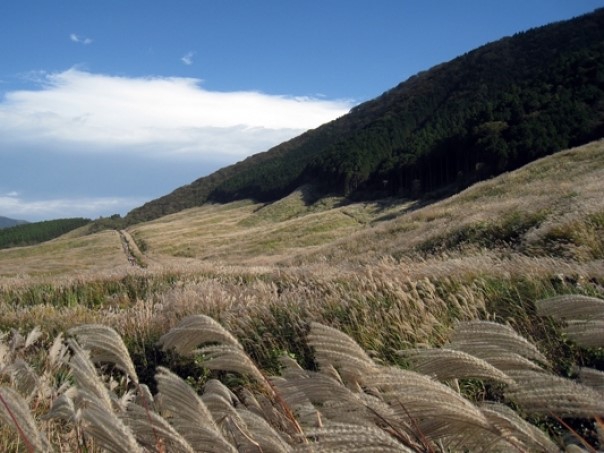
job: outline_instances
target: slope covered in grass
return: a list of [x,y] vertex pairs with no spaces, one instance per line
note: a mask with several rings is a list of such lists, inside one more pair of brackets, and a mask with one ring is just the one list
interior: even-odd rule
[[365,227],[379,209],[379,203],[340,204],[338,199],[321,199],[307,206],[302,198],[301,191],[295,191],[288,196],[269,205],[250,202],[237,202],[226,204],[209,204],[129,228],[133,236],[139,243],[143,244],[149,255],[160,261],[168,257],[185,257],[233,263],[270,263],[313,247],[329,243]]
[[457,195],[431,204],[422,204],[401,199],[386,199],[362,203],[350,203],[342,198],[319,199],[306,204],[303,190],[295,191],[281,200],[267,204],[244,202],[200,207],[131,228],[133,236],[144,243],[147,251],[161,261],[161,256],[178,256],[231,263],[282,264],[309,264],[323,261],[371,263],[386,257],[410,259],[435,256],[445,253],[466,255],[478,252],[485,254],[512,253],[534,258],[551,257],[580,262],[587,262],[604,258],[603,229],[604,202],[601,196],[604,186],[604,142],[599,141],[539,160],[513,172],[476,184]]
[[[519,256],[541,261],[555,259],[572,263],[587,264],[603,258],[602,234],[604,205],[604,142],[599,141],[544,158],[517,170],[477,184],[452,197],[429,204],[394,198],[352,203],[341,197],[309,198],[306,186],[271,204],[248,201],[225,204],[208,204],[130,227],[129,231],[153,269],[167,266],[192,266],[201,262],[232,265],[312,265],[326,262],[372,264],[385,259],[423,261],[448,255],[460,257],[479,256],[483,257]],[[104,232],[86,236],[72,234],[39,246],[0,251],[0,275],[76,273],[91,269],[111,271],[125,259],[117,233]]]
[[601,195],[604,191],[604,141],[598,141],[541,159],[517,170],[477,184],[450,198],[409,211],[402,211],[376,216],[371,227],[313,252],[307,259],[311,261],[319,255],[335,260],[354,259],[365,262],[387,255],[408,259],[446,254],[465,254],[477,252],[515,253],[533,257],[552,257],[584,262],[604,259],[604,200]]
[[105,231],[92,235],[68,235],[41,244],[23,247],[17,247],[0,250],[0,278],[30,275],[50,276],[71,275],[116,270],[128,263],[124,255],[117,232],[113,231]]

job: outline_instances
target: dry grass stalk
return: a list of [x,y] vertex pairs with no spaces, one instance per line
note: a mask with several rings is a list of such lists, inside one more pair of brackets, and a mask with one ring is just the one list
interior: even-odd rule
[[[164,349],[173,348],[179,352],[187,354],[200,353],[206,357],[205,365],[209,368],[235,372],[247,375],[253,378],[260,384],[264,386],[265,390],[281,408],[294,428],[299,433],[303,432],[297,421],[285,403],[275,391],[269,381],[245,352],[237,339],[217,322],[208,316],[199,315],[186,317],[181,323],[160,338],[160,343]],[[197,345],[209,342],[215,342],[224,344],[206,346],[201,349],[192,349]]]
[[578,344],[585,347],[604,347],[604,300],[592,297],[576,295],[564,295],[548,299],[541,300],[536,302],[538,314],[542,316],[551,316],[557,319],[564,320],[566,323],[562,330],[567,336]]
[[54,400],[48,412],[44,415],[44,419],[57,419],[64,420],[65,422],[77,424],[79,421],[80,416],[78,411],[76,408],[73,397],[77,393],[77,389],[74,386],[61,394],[58,398]]
[[155,412],[151,412],[136,404],[132,403],[128,405],[126,412],[120,414],[121,419],[134,435],[139,446],[143,448],[143,451],[150,451],[184,453],[193,453],[197,451],[230,451],[228,450],[213,450],[207,449],[207,444],[200,444],[198,448],[203,448],[203,450],[193,448],[186,438],[179,433],[168,421]]
[[199,345],[203,343],[218,343],[227,344],[240,349],[243,349],[237,339],[212,318],[202,315],[187,316],[175,327],[161,337],[159,343],[165,349],[173,349],[181,355],[187,355],[192,354]]
[[284,439],[266,419],[246,409],[239,409],[238,413],[245,425],[250,435],[259,447],[261,452],[286,453],[292,451],[292,446],[285,441]]
[[213,379],[206,383],[202,397],[203,402],[210,411],[216,424],[220,429],[222,436],[234,447],[235,451],[258,451],[259,445],[248,430],[244,420],[235,406],[240,404],[239,399],[223,384],[217,380]]
[[34,369],[26,362],[22,358],[17,358],[13,363],[2,369],[1,374],[10,376],[13,388],[19,391],[19,393],[25,396],[26,400],[30,400],[33,395],[40,387],[40,379]]
[[[483,415],[475,406],[448,387],[420,374],[395,368],[380,367],[374,363],[358,345],[348,336],[331,328],[313,322],[309,336],[309,343],[315,348],[320,365],[327,362],[353,376],[357,383],[379,390],[379,396],[392,407],[400,420],[404,420],[406,427],[412,421],[416,421],[422,433],[432,439],[446,442],[463,443],[475,437],[477,432],[493,429]],[[299,390],[314,388],[302,378],[297,381]],[[351,364],[357,365],[357,370],[350,370]],[[312,400],[312,396],[305,392],[305,396]]]
[[314,348],[316,360],[321,367],[334,366],[345,380],[353,384],[362,380],[364,375],[375,371],[377,368],[375,363],[359,345],[347,335],[333,328],[314,322],[313,322],[307,339],[310,346]]
[[196,449],[202,449],[206,451],[224,452],[235,451],[231,444],[224,439],[210,412],[202,400],[185,381],[167,369],[160,367],[155,377],[158,387],[162,411],[173,427]]
[[307,438],[313,441],[308,445],[300,446],[294,451],[307,452],[376,452],[411,453],[415,451],[410,449],[398,442],[390,435],[379,428],[368,426],[360,426],[355,424],[331,423],[327,426],[308,430],[306,434]]
[[587,386],[562,377],[530,371],[516,371],[512,375],[517,384],[505,390],[505,398],[521,406],[528,413],[547,415],[553,414],[563,417],[591,418],[604,416],[604,400],[599,392]]
[[537,301],[535,303],[539,316],[551,316],[558,319],[591,320],[598,319],[604,319],[604,300],[593,297],[578,295],[563,295]]
[[229,345],[212,345],[196,350],[204,359],[203,363],[205,367],[214,370],[230,371],[239,373],[251,377],[260,384],[266,384],[266,379],[262,373],[255,364],[241,348]]
[[[456,327],[451,336],[450,348],[467,352],[473,354],[478,351],[493,351],[495,354],[503,352],[508,352],[518,354],[526,358],[537,361],[548,366],[548,359],[538,350],[536,346],[518,334],[509,326],[488,321],[471,321],[459,323]],[[479,357],[483,356],[475,354]]]
[[604,319],[599,319],[597,320],[569,320],[563,330],[567,336],[578,344],[585,347],[599,348],[604,347]]
[[534,362],[518,354],[511,352],[502,352],[496,348],[494,349],[488,346],[468,348],[465,344],[464,347],[468,351],[484,360],[496,368],[511,376],[514,371],[519,370],[531,370],[537,372],[544,372],[546,371]]
[[414,370],[424,375],[434,376],[441,381],[445,381],[453,379],[474,378],[496,381],[508,384],[514,383],[512,379],[499,369],[484,360],[464,352],[445,348],[437,348],[429,349],[411,349],[399,351],[400,355],[408,359],[411,363]]
[[411,427],[407,425],[405,421],[398,419],[395,411],[385,402],[381,400],[381,395],[377,389],[365,390],[372,392],[375,396],[365,393],[360,387],[353,391],[346,387],[339,379],[335,379],[327,375],[308,371],[305,375],[298,374],[287,378],[274,378],[273,382],[282,396],[294,410],[303,426],[307,427],[320,428],[329,423],[335,423],[366,426],[374,428],[378,427],[386,431],[405,445],[419,448],[420,444],[415,439],[416,435]]
[[138,383],[138,377],[129,353],[121,337],[115,330],[110,327],[102,325],[82,325],[69,330],[68,334],[75,336],[82,347],[89,351],[91,360],[96,363],[112,363],[128,375],[133,382]]
[[85,436],[92,438],[98,446],[108,451],[118,453],[143,453],[144,450],[135,437],[133,433],[111,409],[106,407],[105,402],[98,399],[91,395],[87,396],[85,405],[82,409],[81,417],[83,430]]
[[42,452],[50,451],[50,445],[44,433],[39,430],[37,425],[26,401],[14,390],[10,388],[2,386],[0,389],[0,419],[7,425],[16,431],[29,452],[39,451]]
[[107,412],[111,412],[113,408],[113,399],[111,393],[101,378],[89,357],[88,352],[81,348],[78,343],[72,340],[67,340],[72,353],[68,364],[76,386],[78,390],[76,394],[78,400],[88,401],[93,400],[97,405],[101,404],[105,408]]
[[578,376],[581,383],[597,390],[604,394],[604,372],[596,369],[585,367],[578,367],[577,372]]
[[381,390],[382,398],[392,406],[399,418],[409,424],[413,421],[418,424],[418,429],[427,437],[435,442],[439,441],[449,445],[471,445],[484,434],[492,431],[492,427],[478,408],[449,387],[421,374],[390,367],[384,368],[382,372],[370,377],[371,384]]
[[480,407],[482,411],[492,425],[500,432],[500,436],[504,439],[508,439],[513,446],[522,450],[534,450],[555,453],[560,451],[559,447],[547,436],[540,430],[523,419],[512,409],[502,404],[490,402],[491,403],[483,403]]
[[40,340],[43,335],[43,333],[40,328],[39,326],[35,326],[28,334],[24,341],[23,348],[27,349],[34,345],[39,340]]
[[56,371],[59,367],[63,365],[70,351],[64,341],[64,337],[62,333],[59,333],[55,338],[52,343],[52,344],[48,350],[47,361],[45,368],[46,371],[51,372]]
[[276,379],[273,381],[278,390],[291,407],[295,408],[309,403],[320,406],[329,401],[337,401],[342,402],[353,399],[358,399],[353,393],[339,382],[332,378],[321,373],[311,372],[307,372],[307,375],[303,377],[292,377],[285,379]]

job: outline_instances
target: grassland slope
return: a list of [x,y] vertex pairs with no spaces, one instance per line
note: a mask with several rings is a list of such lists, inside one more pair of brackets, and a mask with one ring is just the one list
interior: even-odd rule
[[391,198],[368,202],[349,203],[343,198],[332,197],[305,204],[303,190],[298,190],[273,203],[261,204],[250,201],[207,205],[131,227],[130,231],[137,241],[144,243],[147,251],[161,261],[161,257],[182,257],[230,263],[302,265],[323,262],[342,262],[371,263],[387,257],[398,259],[418,259],[450,253],[465,255],[476,253],[513,253],[535,258],[555,257],[572,261],[587,262],[604,258],[604,204],[601,194],[604,190],[604,141],[599,141],[538,160],[520,169],[477,184],[448,199],[425,205],[407,200]]
[[[341,263],[372,264],[384,259],[422,261],[449,254],[458,256],[515,254],[536,259],[558,259],[582,264],[604,259],[604,199],[604,141],[595,142],[543,158],[520,169],[477,184],[450,198],[431,204],[396,198],[352,203],[342,197],[319,198],[309,203],[306,186],[273,203],[262,203],[246,200],[223,204],[209,204],[129,227],[127,231],[140,259],[154,268],[165,266],[189,266],[205,262],[230,265],[267,265],[296,266],[323,263]],[[118,233],[105,231],[86,236],[71,234],[42,245],[0,251],[0,275],[49,274],[112,270],[125,260]]]

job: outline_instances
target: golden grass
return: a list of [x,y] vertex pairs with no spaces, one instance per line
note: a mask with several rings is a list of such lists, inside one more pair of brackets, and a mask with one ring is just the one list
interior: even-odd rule
[[[604,206],[604,139],[580,147],[538,160],[518,170],[477,184],[454,196],[416,210],[402,213],[392,220],[375,224],[374,228],[362,230],[311,252],[306,257],[297,257],[289,262],[298,264],[315,261],[320,258],[334,261],[353,260],[366,263],[386,255],[402,256],[413,255],[415,248],[431,241],[437,246],[448,238],[471,229],[484,230],[491,226],[498,227],[497,223],[513,214],[519,221],[525,218],[533,219],[536,225],[524,233],[518,241],[523,252],[546,254],[553,252],[544,245],[550,231],[570,225],[572,229],[585,228],[585,224],[594,223],[591,219],[603,215]],[[591,246],[597,250],[603,246],[597,243],[597,232],[590,228],[584,243],[579,236],[573,244],[571,240],[563,244],[564,236],[556,244],[561,247],[557,254],[570,258],[580,258],[593,259],[593,255],[582,249]]]
[[[115,330],[102,325],[82,325],[70,330],[67,337],[58,334],[47,348],[42,341],[44,334],[36,328],[24,336],[15,331],[0,338],[0,418],[3,422],[0,443],[8,451],[47,451],[56,446],[62,451],[113,451],[117,452],[170,451],[275,451],[381,451],[414,452],[493,451],[557,451],[568,443],[559,433],[554,439],[521,416],[525,415],[580,418],[584,424],[596,424],[604,412],[601,391],[583,379],[582,384],[539,367],[546,361],[539,348],[506,325],[484,321],[460,322],[448,335],[452,349],[434,348],[395,352],[412,356],[413,371],[386,364],[361,347],[351,336],[324,324],[311,322],[301,341],[313,349],[318,370],[308,370],[281,353],[282,375],[270,377],[261,371],[235,335],[210,316],[186,316],[159,339],[163,351],[194,357],[206,374],[182,377],[162,365],[154,368],[154,383],[141,379],[123,340]],[[497,380],[499,390],[483,396],[477,401],[461,393],[459,383],[470,377],[476,382]],[[533,365],[532,371],[522,370],[500,359],[511,354]],[[588,448],[604,439],[585,439],[566,422],[560,422]],[[414,289],[425,294],[434,290],[427,283]],[[216,379],[237,382],[231,389]],[[190,386],[199,380],[203,386],[203,392]]]
[[0,278],[20,276],[65,275],[76,273],[94,273],[120,269],[128,266],[128,262],[122,250],[118,233],[114,231],[105,231],[93,235],[80,237],[74,236],[61,237],[39,245],[6,249],[0,250]]
[[[587,219],[604,209],[604,142],[600,141],[543,159],[513,173],[480,183],[449,199],[419,208],[392,200],[342,205],[342,200],[333,198],[306,205],[301,191],[268,206],[245,201],[221,205],[206,205],[131,227],[128,231],[143,248],[146,270],[128,264],[117,233],[107,231],[88,236],[71,235],[39,246],[0,251],[0,326],[31,325],[40,322],[53,328],[67,328],[82,322],[106,322],[128,335],[129,329],[147,336],[173,326],[174,316],[202,312],[233,321],[237,331],[237,316],[272,323],[277,307],[287,307],[308,321],[339,323],[347,319],[344,329],[357,329],[360,336],[372,339],[362,347],[381,349],[395,341],[420,342],[437,340],[452,319],[493,315],[485,312],[485,291],[498,281],[506,288],[518,281],[534,282],[536,296],[550,296],[556,291],[572,289],[601,295],[604,270],[601,257],[594,259],[595,245],[558,241],[564,253],[549,254],[546,231],[568,222],[587,226]],[[531,218],[536,213],[545,213],[510,246],[503,243],[490,247],[475,241],[471,234],[461,235],[469,225],[484,225],[469,231],[485,237],[515,228],[517,219]],[[413,288],[424,280],[438,286],[438,294],[420,302],[428,311],[414,311],[422,296]],[[462,238],[459,247],[438,248],[453,238]],[[502,297],[500,289],[486,292],[489,301]],[[129,321],[139,317],[148,317],[136,326]],[[378,325],[391,326],[375,336]],[[434,243],[434,251],[424,247]],[[243,326],[250,331],[258,326]]]
[[302,191],[297,191],[285,198],[269,205],[239,202],[222,205],[209,205],[185,211],[148,223],[132,227],[130,231],[133,236],[147,245],[149,255],[155,259],[173,261],[175,257],[192,258],[230,263],[269,264],[311,248],[328,243],[365,227],[380,211],[378,203],[361,203],[339,206],[336,199],[323,200],[308,206],[304,204]]

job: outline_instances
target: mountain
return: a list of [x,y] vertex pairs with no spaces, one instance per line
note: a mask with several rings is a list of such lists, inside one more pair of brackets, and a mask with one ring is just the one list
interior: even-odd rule
[[355,199],[367,199],[392,195],[415,198],[439,191],[456,192],[477,181],[517,168],[542,156],[604,136],[604,8],[587,15],[520,33],[486,45],[410,78],[377,98],[353,108],[347,115],[236,164],[224,168],[131,211],[125,218],[129,224],[152,219],[209,202],[225,202],[247,198],[262,202],[279,199],[302,185],[312,185],[315,198],[333,192]]
[[0,216],[0,229],[3,228],[7,228],[12,227],[18,225],[27,223],[26,221],[13,219],[6,217]]

